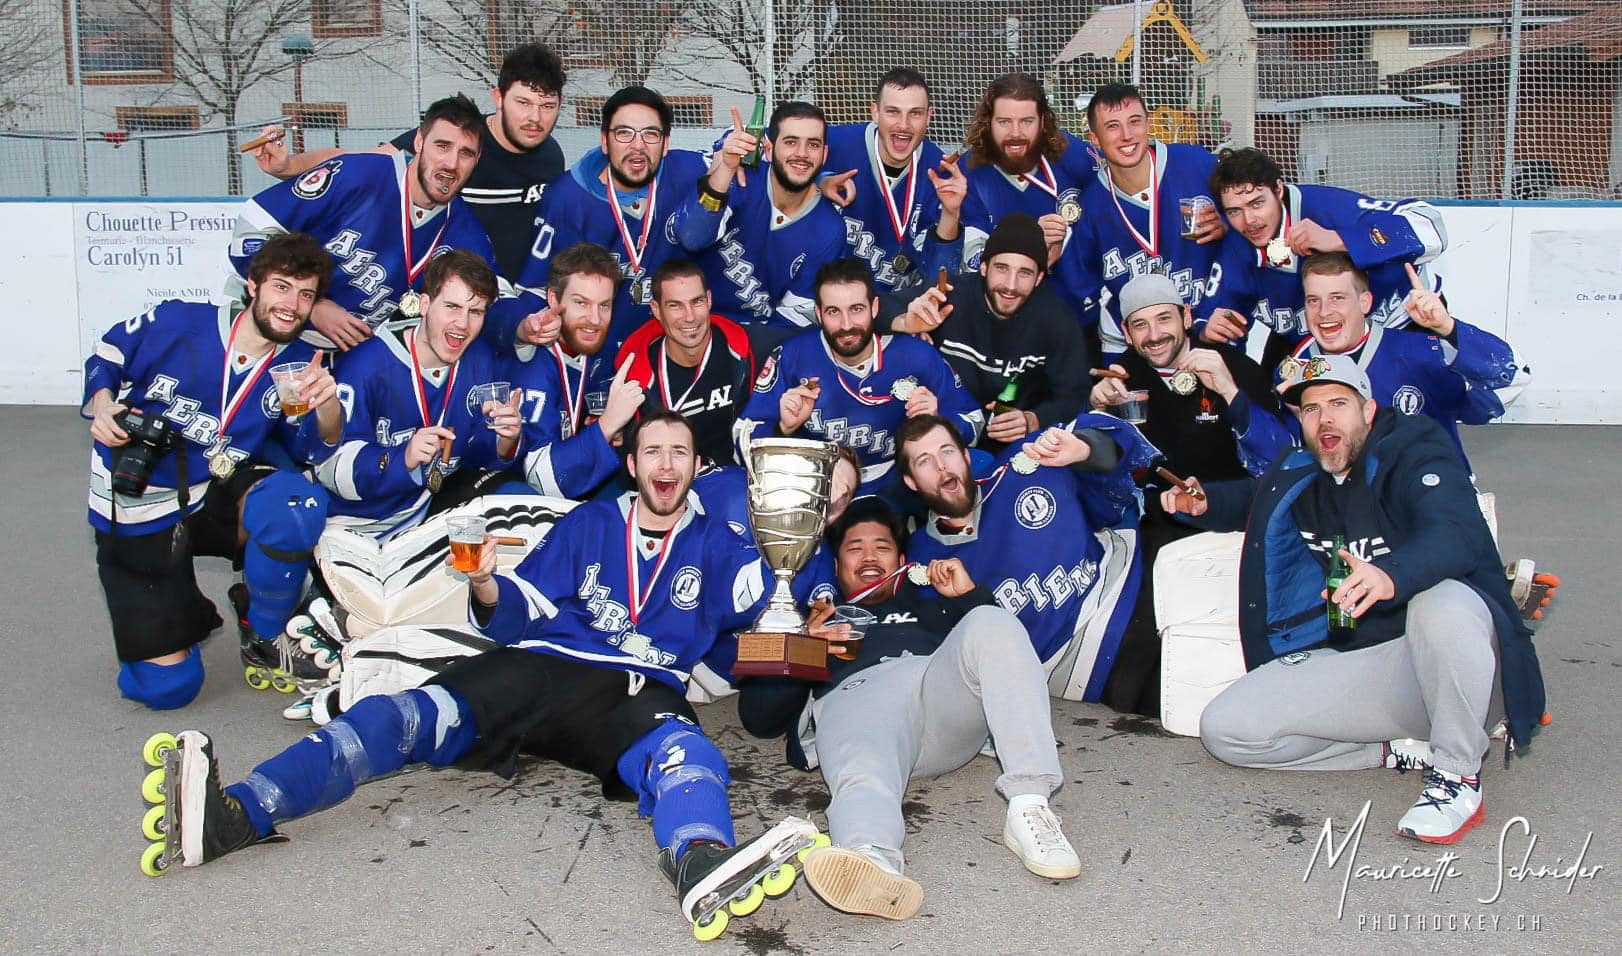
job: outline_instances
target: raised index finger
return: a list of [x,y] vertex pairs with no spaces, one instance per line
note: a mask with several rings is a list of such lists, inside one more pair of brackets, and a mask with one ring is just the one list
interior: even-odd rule
[[626,358],[626,361],[619,366],[614,377],[614,384],[622,384],[627,381],[631,368],[634,363],[634,356]]
[[1413,290],[1422,292],[1428,291],[1428,287],[1423,281],[1412,263],[1405,263],[1405,269],[1412,284]]
[[736,106],[732,106],[730,110],[733,121],[734,130],[738,132],[745,132],[745,127],[741,118],[741,114]]

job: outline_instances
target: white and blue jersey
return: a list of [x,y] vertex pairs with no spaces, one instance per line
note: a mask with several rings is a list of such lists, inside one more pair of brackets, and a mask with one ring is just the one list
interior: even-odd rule
[[[171,424],[170,450],[156,459],[146,491],[138,498],[116,495],[116,518],[119,534],[144,535],[170,527],[181,519],[179,496],[179,459],[185,457],[186,515],[200,509],[211,481],[208,457],[224,454],[236,465],[253,459],[267,442],[277,441],[294,460],[309,463],[331,450],[321,442],[316,414],[309,413],[287,421],[267,368],[280,363],[312,360],[314,347],[300,341],[277,346],[266,356],[246,356],[229,347],[234,321],[252,322],[239,306],[166,299],[141,315],[115,325],[105,333],[85,363],[83,413],[87,419],[91,397],[106,388],[117,401],[148,416],[160,416]],[[110,476],[120,451],[95,442],[91,453],[88,520],[97,531],[112,532],[114,495]],[[235,408],[222,428],[225,407]]]
[[779,345],[762,365],[749,400],[735,428],[741,455],[742,439],[775,436],[780,420],[781,394],[809,379],[818,379],[821,391],[810,417],[795,436],[826,440],[851,448],[862,461],[860,494],[876,493],[888,480],[895,455],[894,432],[906,418],[905,403],[892,394],[897,382],[905,379],[928,388],[937,397],[938,413],[952,422],[968,445],[974,445],[984,424],[983,412],[935,348],[912,336],[875,335],[872,355],[859,369],[846,366],[833,356],[820,329],[807,329]]
[[[347,412],[344,433],[338,450],[316,470],[319,482],[333,494],[328,519],[366,534],[388,536],[419,524],[429,509],[428,464],[407,468],[404,446],[424,423],[423,406],[427,408],[427,423],[452,428],[455,436],[448,461],[436,456],[436,469],[447,475],[463,467],[506,470],[514,461],[498,456],[496,433],[485,424],[483,409],[469,393],[477,386],[501,380],[495,355],[481,339],[470,340],[461,359],[450,366],[419,371],[410,347],[415,329],[386,329],[346,354],[338,372],[339,397]],[[516,456],[525,451],[521,437]]]
[[803,208],[791,216],[778,210],[772,200],[769,171],[764,166],[743,185],[731,184],[724,208],[713,212],[702,207],[696,185],[676,209],[669,225],[680,244],[702,267],[713,298],[713,311],[740,323],[761,323],[783,328],[802,328],[816,324],[814,277],[824,264],[846,256],[846,222],[835,206],[815,192]]
[[933,281],[940,267],[956,274],[962,263],[962,232],[956,240],[944,243],[932,233],[941,216],[941,205],[926,171],[937,170],[944,156],[940,148],[926,139],[913,153],[906,168],[896,178],[890,178],[881,161],[877,143],[877,127],[870,122],[828,126],[828,152],[824,176],[855,169],[856,200],[842,209],[848,253],[867,262],[882,292],[901,292]]
[[571,356],[556,342],[550,348],[522,347],[517,354],[500,359],[506,381],[522,393],[520,411],[523,421],[523,470],[526,482],[541,494],[574,499],[585,498],[619,468],[619,458],[596,419],[603,411],[615,371],[612,361],[603,351],[591,356]]
[[919,563],[952,556],[961,560],[973,581],[991,590],[998,604],[1021,619],[1050,677],[1050,691],[1066,699],[1096,701],[1100,698],[1136,596],[1142,560],[1137,544],[1138,501],[1132,479],[1132,471],[1147,466],[1156,453],[1134,428],[1110,416],[1082,414],[1071,427],[1100,429],[1120,446],[1120,462],[1110,472],[1083,472],[1073,468],[1040,467],[1024,476],[1005,463],[980,482],[978,500],[962,532],[947,532],[932,514],[910,541],[908,558]]
[[[1353,263],[1367,274],[1373,302],[1368,318],[1372,325],[1403,327],[1410,321],[1404,303],[1413,286],[1404,266],[1414,264],[1433,290],[1440,292],[1441,281],[1424,266],[1446,249],[1446,232],[1439,210],[1420,199],[1381,200],[1331,185],[1287,185],[1279,238],[1304,219],[1338,233]],[[1223,243],[1219,264],[1222,280],[1212,307],[1229,308],[1265,326],[1295,345],[1308,336],[1299,258],[1292,254],[1286,263],[1270,263],[1264,251],[1247,242]],[[1204,322],[1196,324],[1196,338]]]
[[[250,262],[265,239],[282,233],[304,232],[319,240],[335,262],[327,298],[375,329],[396,314],[398,299],[409,290],[421,290],[422,273],[429,259],[454,248],[473,252],[495,267],[494,253],[488,235],[471,209],[458,196],[424,217],[412,207],[406,182],[407,156],[355,153],[333,158],[298,177],[272,185],[245,202],[228,252],[236,276],[227,289],[239,299]],[[332,345],[317,333],[307,332],[306,337],[325,348]]]
[[1208,181],[1217,159],[1203,148],[1189,145],[1169,145],[1154,141],[1151,154],[1152,172],[1149,189],[1135,195],[1124,192],[1111,183],[1108,164],[1102,164],[1081,197],[1087,214],[1075,225],[1056,271],[1071,276],[1086,305],[1085,325],[1097,321],[1106,357],[1126,350],[1114,306],[1104,307],[1102,294],[1106,289],[1114,300],[1134,276],[1157,272],[1171,278],[1197,319],[1208,316],[1214,304],[1210,301],[1223,282],[1217,259],[1220,242],[1201,244],[1182,235],[1180,201],[1184,197],[1209,196]]
[[600,147],[585,154],[566,174],[548,187],[539,206],[530,254],[517,280],[518,296],[493,303],[488,320],[496,344],[506,347],[523,317],[543,308],[551,256],[583,241],[605,246],[618,259],[623,277],[614,306],[607,349],[612,354],[621,342],[650,318],[651,275],[667,261],[684,256],[669,223],[671,214],[689,197],[708,165],[701,153],[685,150],[668,150],[650,184],[632,191],[614,185],[615,208],[609,206],[608,185],[603,180],[609,164]]
[[566,657],[588,665],[636,672],[683,692],[689,674],[723,632],[746,626],[764,601],[770,576],[756,551],[722,522],[712,520],[691,504],[668,534],[645,540],[632,515],[635,492],[616,499],[592,501],[574,509],[559,520],[539,546],[512,573],[496,575],[499,595],[495,611],[480,631],[501,644]]
[[[1096,211],[1083,209],[1083,192],[1097,176],[1097,160],[1087,143],[1066,132],[1067,148],[1055,161],[1044,158],[1029,174],[1010,175],[992,162],[976,163],[972,152],[963,161],[968,188],[962,211],[964,271],[978,271],[984,244],[997,223],[1011,212],[1022,212],[1036,219],[1049,215],[1069,213],[1082,218]],[[1049,278],[1079,320],[1087,301],[1073,273],[1076,263],[1060,257]]]

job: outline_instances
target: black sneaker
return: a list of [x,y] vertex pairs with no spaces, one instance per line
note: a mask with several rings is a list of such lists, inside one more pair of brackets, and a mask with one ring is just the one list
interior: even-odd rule
[[261,841],[249,817],[237,799],[225,793],[209,737],[199,731],[185,731],[178,735],[179,760],[177,769],[178,785],[171,780],[169,787],[170,798],[176,800],[182,866],[197,866]]

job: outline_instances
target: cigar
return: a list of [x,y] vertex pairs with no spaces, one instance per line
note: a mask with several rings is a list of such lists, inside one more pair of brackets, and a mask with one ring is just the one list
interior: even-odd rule
[[449,438],[445,438],[440,440],[440,447],[441,457],[447,464],[452,456],[452,448],[454,439]]
[[1156,467],[1156,473],[1162,478],[1175,485],[1181,490],[1192,497],[1204,499],[1205,495],[1204,490],[1190,480],[1182,479],[1164,467]]
[[525,538],[513,536],[494,536],[493,541],[497,546],[514,547],[528,547],[529,542]]
[[800,381],[800,386],[815,389],[820,388],[820,377],[816,376],[802,377]]
[[259,136],[239,146],[239,153],[247,153],[267,144],[284,138],[287,132],[298,127],[290,124],[284,127]]
[[942,163],[945,165],[950,165],[955,164],[961,155],[961,150],[955,150],[943,157]]
[[945,267],[941,267],[939,271],[936,283],[936,289],[943,294],[947,292],[948,282],[948,271]]
[[1130,377],[1128,373],[1109,368],[1093,368],[1089,370],[1089,374],[1096,378],[1107,378],[1116,379],[1124,381]]

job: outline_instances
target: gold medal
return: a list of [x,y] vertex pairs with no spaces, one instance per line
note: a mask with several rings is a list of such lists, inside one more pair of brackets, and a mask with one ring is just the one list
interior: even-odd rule
[[399,298],[397,307],[400,315],[407,318],[418,318],[421,314],[421,298],[417,292],[408,290]]
[[893,271],[898,274],[904,274],[911,268],[911,261],[905,254],[899,253],[893,257],[892,262]]
[[1293,250],[1287,241],[1281,237],[1276,237],[1268,242],[1265,252],[1266,257],[1271,265],[1282,267],[1289,265],[1293,258]]
[[1278,369],[1281,381],[1290,382],[1298,378],[1302,369],[1302,364],[1297,358],[1289,357],[1280,362]]
[[909,376],[898,379],[891,384],[890,391],[891,395],[897,400],[905,402],[918,386],[917,380]]
[[631,298],[634,304],[639,305],[646,305],[650,298],[648,286],[640,281],[632,282],[631,289]]
[[1176,394],[1186,396],[1194,394],[1199,385],[1199,379],[1194,372],[1185,369],[1176,371],[1169,379],[1167,383],[1170,390]]
[[1067,224],[1074,224],[1082,218],[1082,208],[1078,200],[1072,199],[1066,199],[1059,204],[1057,212]]
[[928,571],[926,566],[921,564],[913,564],[908,567],[906,575],[908,579],[913,585],[921,587],[927,586],[929,582]]
[[444,477],[443,473],[434,467],[430,467],[426,479],[426,486],[431,493],[438,493],[441,489],[443,485]]
[[222,452],[211,456],[207,456],[208,470],[212,477],[221,481],[229,480],[235,471],[235,464],[229,456]]
[[1022,451],[1016,454],[1011,460],[1010,464],[1015,472],[1022,475],[1028,475],[1034,473],[1038,467],[1038,463]]

